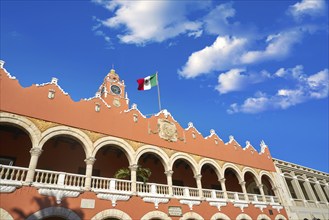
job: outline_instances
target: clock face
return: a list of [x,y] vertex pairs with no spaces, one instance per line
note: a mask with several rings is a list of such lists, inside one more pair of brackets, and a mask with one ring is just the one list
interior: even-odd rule
[[120,87],[116,85],[112,85],[111,87],[111,91],[115,94],[120,94],[121,92],[121,91]]

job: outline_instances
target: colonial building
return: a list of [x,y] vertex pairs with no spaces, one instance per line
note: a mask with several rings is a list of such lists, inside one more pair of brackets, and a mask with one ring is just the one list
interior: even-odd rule
[[[308,206],[311,202],[315,202],[314,214],[318,213],[320,209],[328,208],[328,174],[317,174],[313,186],[308,175],[304,176],[309,192],[308,197],[301,197],[301,190],[288,194],[289,184],[285,183],[283,177],[286,173],[283,168],[287,163],[272,158],[269,150],[265,143],[261,142],[261,149],[258,153],[248,141],[243,147],[231,135],[226,143],[212,129],[207,137],[203,137],[191,122],[184,129],[166,109],[150,117],[146,117],[140,112],[135,104],[131,105],[125,91],[125,84],[113,69],[107,74],[95,97],[75,102],[70,97],[59,85],[57,79],[53,78],[50,82],[25,88],[19,85],[19,81],[5,70],[3,60],[0,66],[1,87],[0,106],[0,219],[113,219],[161,219],[165,220],[194,219],[283,220],[291,219],[289,215],[300,216],[297,209],[299,200]],[[138,167],[148,168],[153,172],[148,182],[138,182]],[[130,168],[130,179],[114,179],[115,172],[122,168]]]
[[282,198],[281,202],[285,207],[289,217],[292,219],[329,219],[329,189],[328,185],[329,181],[329,174],[284,161],[276,159],[274,159],[275,167],[276,165],[277,174],[275,174],[276,184],[280,187]]

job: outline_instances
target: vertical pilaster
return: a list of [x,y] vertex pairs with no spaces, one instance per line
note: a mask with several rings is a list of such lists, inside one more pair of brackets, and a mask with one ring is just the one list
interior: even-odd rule
[[240,182],[239,183],[242,189],[244,195],[245,201],[249,201],[247,193],[246,186],[245,187],[246,183],[245,181],[242,181]]
[[91,179],[93,167],[93,165],[96,160],[94,157],[90,157],[84,160],[86,164],[86,176],[85,185],[85,189],[89,191],[91,188]]
[[199,197],[203,197],[202,186],[201,180],[202,176],[201,174],[198,174],[193,177],[196,179],[197,186],[199,193]]
[[173,189],[172,185],[173,187],[172,180],[172,176],[174,172],[171,170],[167,170],[169,171],[163,172],[165,173],[167,178],[167,183],[170,197],[171,196],[173,195]]
[[29,165],[29,169],[27,173],[26,179],[25,180],[25,184],[29,184],[28,185],[32,183],[34,178],[35,171],[37,164],[39,158],[43,150],[41,148],[33,147],[30,151],[31,156]]
[[137,183],[137,173],[138,165],[136,164],[132,164],[134,165],[129,166],[129,168],[131,172],[131,177],[132,187],[131,185],[132,189],[131,189],[134,195],[135,194],[137,193],[136,181]]

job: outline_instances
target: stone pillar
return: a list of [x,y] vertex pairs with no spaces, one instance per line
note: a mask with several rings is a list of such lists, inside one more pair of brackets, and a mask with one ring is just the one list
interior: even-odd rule
[[317,201],[318,201],[316,197],[315,192],[314,192],[308,179],[306,179],[304,183],[304,185],[306,192],[308,195],[310,199],[310,200]]
[[[326,185],[325,185],[322,187],[321,187],[323,190],[325,194],[325,196],[326,194],[328,199],[329,197],[329,186],[327,182]],[[329,199],[328,202],[329,204]]]
[[223,192],[224,199],[228,199],[226,187],[225,182],[226,179],[224,178],[222,178],[218,180],[220,182],[221,186],[221,188]]
[[91,188],[91,179],[93,167],[93,165],[96,160],[94,157],[90,157],[84,160],[86,164],[86,172],[85,176],[86,174],[85,185],[85,189],[89,191]]
[[25,183],[26,185],[30,185],[33,182],[35,171],[37,164],[39,158],[43,150],[41,148],[33,147],[30,151],[31,156],[29,165],[29,169],[27,173],[26,180],[25,178]]
[[292,182],[291,182],[294,189],[297,197],[298,199],[302,199],[304,201],[306,200],[302,190],[300,187],[298,180],[296,176],[294,176]]
[[263,188],[263,184],[260,184],[256,187],[258,187],[264,203],[265,202],[266,202],[265,194]]
[[322,189],[319,181],[316,181],[315,185],[314,186],[314,187],[316,191],[316,192],[320,198],[321,202],[329,202],[329,201],[327,201],[326,197]]
[[169,171],[163,172],[165,173],[167,178],[167,183],[170,197],[171,196],[173,196],[173,190],[172,185],[173,187],[172,180],[172,176],[174,172],[171,170],[167,170]]
[[199,197],[203,197],[202,186],[201,180],[202,176],[201,174],[198,174],[193,177],[196,179],[197,186],[199,193]]
[[245,186],[246,182],[244,181],[243,181],[239,182],[239,183],[242,189],[244,195],[245,201],[249,201],[246,188]]
[[131,172],[131,189],[133,193],[133,194],[137,194],[137,189],[136,185],[137,179],[137,173],[138,165],[136,164],[132,164],[134,165],[129,166],[129,168]]

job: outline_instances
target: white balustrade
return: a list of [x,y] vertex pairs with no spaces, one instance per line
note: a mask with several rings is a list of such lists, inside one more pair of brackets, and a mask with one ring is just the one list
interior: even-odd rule
[[49,185],[53,185],[59,187],[63,186],[78,187],[84,187],[85,180],[85,176],[83,175],[68,173],[53,171],[44,170],[36,169],[35,172],[34,182],[40,184]]
[[169,193],[169,187],[168,185],[153,183],[147,183],[137,182],[137,192],[142,193],[158,194],[163,195],[168,195]]
[[177,186],[173,186],[173,193],[175,196],[184,197],[199,197],[199,190],[196,188],[185,187]]
[[0,165],[0,179],[2,180],[19,182],[23,182],[25,179],[26,175],[28,171],[28,168],[17,167],[15,166]]
[[100,177],[96,177],[92,176],[91,187],[93,190],[118,191],[131,192],[131,181],[125,180],[121,180],[117,179]]

